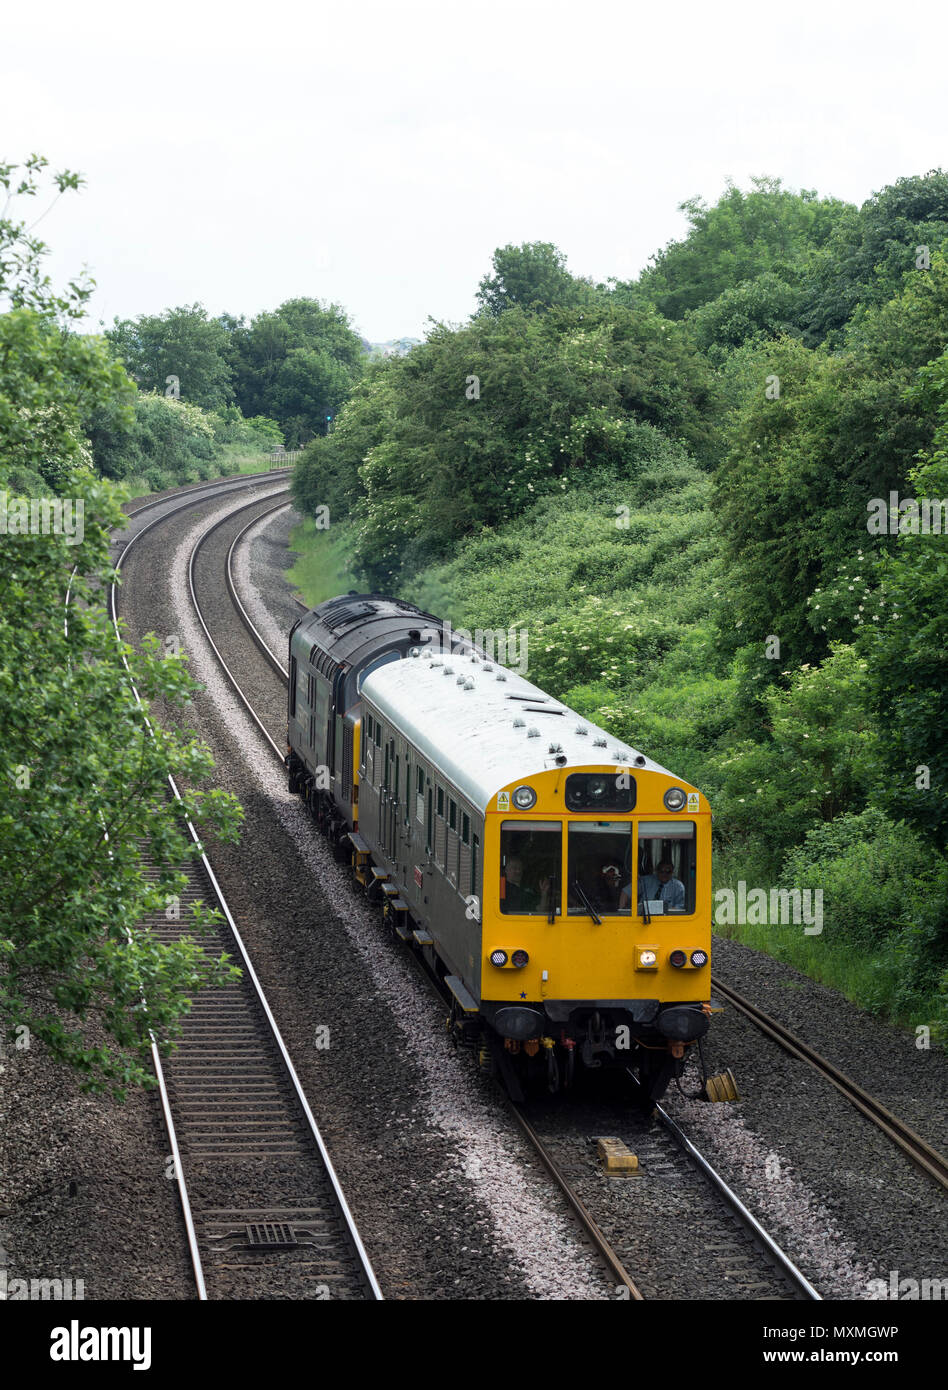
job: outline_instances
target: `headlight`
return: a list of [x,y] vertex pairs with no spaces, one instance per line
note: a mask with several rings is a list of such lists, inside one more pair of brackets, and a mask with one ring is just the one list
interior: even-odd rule
[[491,952],[490,959],[491,964],[497,967],[503,967],[507,961],[507,952],[501,949],[498,949]]
[[672,812],[680,811],[685,806],[687,798],[684,790],[678,787],[672,787],[665,792],[663,800],[665,807]]
[[692,952],[691,959],[691,963],[695,968],[703,967],[707,962],[708,957],[706,952],[699,950]]
[[530,787],[525,785],[517,788],[513,794],[513,802],[517,809],[524,810],[530,809],[536,802],[537,798],[537,793]]

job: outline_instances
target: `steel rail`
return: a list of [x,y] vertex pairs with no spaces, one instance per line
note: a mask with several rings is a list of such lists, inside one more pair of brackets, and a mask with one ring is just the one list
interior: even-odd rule
[[540,1160],[564,1195],[571,1209],[590,1238],[619,1285],[628,1289],[630,1301],[645,1301],[644,1296],[626,1269],[618,1255],[588,1209],[576,1193],[537,1133],[516,1104],[507,1097],[507,1104],[521,1131],[531,1144]]
[[785,1252],[781,1249],[726,1182],[700,1152],[672,1118],[660,1105],[655,1105],[655,1113],[659,1120],[682,1149],[708,1179],[777,1265],[785,1276],[810,1300],[822,1301],[822,1296],[806,1278]]
[[[285,765],[285,757],[256,713],[230,669],[211,635],[196,595],[194,580],[194,562],[205,541],[220,527],[248,508],[258,506],[263,499],[257,499],[235,509],[210,527],[204,532],[191,552],[188,565],[188,584],[192,605],[207,639],[223,671],[250,717],[277,758]],[[260,514],[265,516],[290,504],[284,502]],[[241,604],[240,611],[241,619],[248,621]],[[249,524],[253,524],[260,518],[254,517]],[[286,672],[281,669],[281,674],[286,678]]]
[[[199,1301],[207,1301],[206,1284],[177,1135],[170,1107],[170,1099],[155,1033],[149,1028],[148,1033],[153,1069],[155,1073],[166,1131],[168,1137],[196,1287]],[[127,554],[141,534],[162,520],[194,505],[195,499],[190,494],[201,491],[209,491],[211,496],[253,485],[246,481],[232,487],[221,485],[221,479],[174,491],[172,497],[189,494],[188,502],[150,523],[128,541],[114,567],[117,575]],[[118,625],[116,599],[116,583],[109,585],[109,611],[122,662],[129,677],[129,683],[138,704],[142,707],[142,700],[131,676]],[[64,630],[68,637],[68,615],[73,583],[78,569],[75,565],[70,573],[64,604]],[[172,499],[166,496],[154,499],[124,515],[130,518]],[[170,774],[168,780],[175,797],[181,798]],[[146,715],[144,721],[150,737],[155,735],[150,722]],[[193,826],[188,819],[188,826],[193,838],[197,839]],[[142,991],[143,1004],[147,1012],[147,1001]]]
[[210,496],[225,495],[232,490],[236,492],[245,487],[253,486],[255,481],[260,485],[266,480],[278,481],[293,470],[289,468],[280,468],[267,473],[231,475],[170,490],[160,495],[154,496],[135,509],[124,513],[128,518],[132,518],[152,508],[185,496],[191,498],[193,494],[202,491],[208,491]]
[[948,1190],[948,1160],[870,1094],[802,1040],[731,987],[712,977],[712,988],[743,1013],[762,1031],[790,1054],[806,1062],[835,1087],[857,1109],[881,1130],[922,1170],[935,1180],[943,1189]]
[[233,561],[236,547],[248,531],[260,520],[291,504],[285,503],[261,514],[259,518],[251,519],[234,538],[228,551],[225,564],[225,577],[229,592],[241,618],[255,643],[271,665],[285,680],[289,680],[289,672],[269,646],[253,622],[239,596],[233,571]]
[[[327,1173],[349,1235],[374,1298],[380,1301],[384,1298],[327,1149],[275,1019],[271,1011],[243,941],[210,865],[202,852],[201,857],[218,898],[267,1021],[296,1096]],[[210,635],[194,587],[194,559],[206,539],[221,526],[249,507],[259,506],[260,498],[232,511],[205,531],[191,552],[188,570],[190,593],[195,612],[223,671],[283,767],[285,758],[263,726]],[[241,534],[257,521],[289,504],[283,502],[252,518]],[[192,836],[198,842],[197,834],[188,821]],[[227,555],[229,564],[233,549],[232,545]],[[240,613],[246,616],[241,604]]]
[[[247,968],[247,972],[268,1022],[307,1122],[317,1135],[317,1146],[334,1190],[341,1201],[341,1210],[374,1299],[380,1300],[383,1296],[333,1169],[313,1116],[246,951],[216,877],[202,848],[200,859]],[[207,1290],[184,1168],[171,1109],[170,1097],[154,1033],[149,1030],[152,1055],[166,1128],[172,1151],[176,1179],[199,1300],[207,1301]],[[117,575],[136,542],[155,526],[192,507],[196,499],[190,498],[184,504],[150,521],[127,541],[114,566]],[[116,598],[117,586],[114,582],[109,588],[109,609],[123,663],[129,675],[129,683],[139,705],[143,704],[130,672],[119,628]],[[184,818],[193,842],[200,846],[199,837],[189,817]],[[168,782],[176,801],[181,802],[181,795],[173,777],[169,773]],[[135,515],[169,499],[159,499],[129,514]],[[150,735],[155,736],[147,714],[143,719]],[[263,497],[245,505],[258,506]],[[225,494],[233,489],[225,487],[216,491]]]

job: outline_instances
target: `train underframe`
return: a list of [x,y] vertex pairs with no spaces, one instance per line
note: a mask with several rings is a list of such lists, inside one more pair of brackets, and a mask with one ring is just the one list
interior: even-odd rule
[[[458,1044],[477,1047],[481,1064],[485,1064],[485,1048],[491,1069],[499,1075],[513,1100],[520,1101],[529,1090],[540,1089],[553,1094],[573,1086],[578,1072],[605,1069],[629,1071],[637,1081],[641,1103],[649,1108],[662,1098],[670,1084],[682,1076],[689,1054],[707,1031],[709,1016],[704,1006],[688,1004],[659,1005],[657,1001],[629,1001],[630,1008],[586,1002],[550,1001],[518,1004],[484,1003],[476,1020],[455,1013],[451,1019]],[[509,1033],[519,1031],[530,1035],[513,1038]]]

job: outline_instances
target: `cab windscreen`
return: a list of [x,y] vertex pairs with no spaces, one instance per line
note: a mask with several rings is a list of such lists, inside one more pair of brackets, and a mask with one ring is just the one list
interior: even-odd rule
[[635,807],[636,791],[635,781],[627,771],[614,774],[580,773],[567,777],[565,791],[565,805],[569,811],[630,811]]

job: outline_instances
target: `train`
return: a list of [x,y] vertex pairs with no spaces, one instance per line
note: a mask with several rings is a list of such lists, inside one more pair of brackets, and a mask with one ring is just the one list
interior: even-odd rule
[[442,983],[452,1036],[495,1074],[518,1101],[538,1084],[553,1092],[573,1085],[578,1068],[625,1067],[648,1105],[657,1103],[708,1030],[711,1013],[711,811],[701,791],[501,664],[490,650],[409,602],[374,593],[349,593],[322,603],[297,620],[290,631],[286,763],[290,791],[301,796],[339,859],[349,862],[363,891],[381,906],[384,920]]

